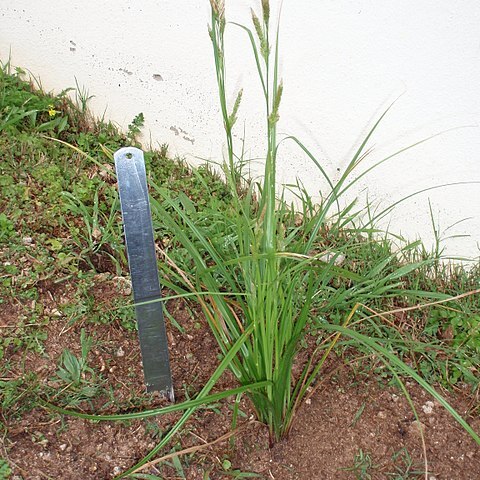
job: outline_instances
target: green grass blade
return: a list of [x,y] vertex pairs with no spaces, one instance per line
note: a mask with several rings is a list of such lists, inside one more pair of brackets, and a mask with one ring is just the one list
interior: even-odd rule
[[328,331],[335,331],[340,333],[355,340],[359,343],[376,352],[382,355],[388,363],[397,367],[400,371],[409,376],[413,379],[426,391],[442,405],[451,415],[470,435],[474,439],[476,443],[480,445],[480,436],[472,428],[448,402],[443,396],[439,393],[425,380],[416,372],[394,354],[386,349],[375,340],[348,328],[337,325],[329,324],[325,324],[321,327]]
[[59,407],[48,402],[42,402],[44,406],[51,410],[64,415],[74,416],[74,417],[99,421],[119,421],[141,419],[185,410],[218,401],[227,397],[243,393],[247,391],[258,389],[265,387],[272,382],[264,381],[248,385],[243,386],[202,397],[197,397],[196,399],[155,409],[131,413],[106,415],[96,414],[89,414],[66,409]]

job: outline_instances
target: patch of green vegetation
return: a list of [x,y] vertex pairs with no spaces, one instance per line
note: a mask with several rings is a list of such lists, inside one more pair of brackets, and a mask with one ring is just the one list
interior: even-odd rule
[[4,213],[0,213],[0,241],[5,241],[12,237],[13,236],[15,231],[13,222],[7,218],[7,217]]
[[38,132],[62,132],[68,124],[68,118],[55,108],[61,107],[68,90],[63,91],[60,95],[53,97],[45,95],[39,95],[32,91],[31,84],[23,79],[25,72],[18,67],[13,74],[9,61],[0,71],[0,132],[7,133],[14,133],[26,129],[34,129]]
[[394,472],[386,473],[386,478],[393,480],[411,480],[424,478],[425,472],[424,464],[420,463],[416,464],[413,460],[407,449],[404,447],[392,455],[392,461],[395,470]]
[[[6,421],[12,418],[18,418],[25,412],[30,410],[38,404],[38,394],[42,387],[36,374],[32,373],[26,373],[21,377],[8,380],[0,380],[0,403],[2,414],[0,423],[3,429],[7,431],[7,427],[1,422]],[[4,363],[2,369],[2,373],[8,373],[9,365]]]
[[[103,272],[111,279],[116,275],[128,277],[112,152],[126,145],[136,145],[144,120],[143,115],[137,115],[126,133],[120,132],[114,124],[93,118],[88,111],[89,94],[83,88],[67,89],[59,95],[44,93],[36,81],[29,79],[23,69],[15,69],[8,63],[0,68],[0,235],[0,302],[5,313],[10,307],[12,320],[0,330],[0,358],[2,362],[2,378],[0,386],[0,403],[4,417],[15,416],[38,405],[38,395],[71,406],[105,393],[98,370],[87,363],[84,348],[79,356],[66,349],[60,358],[56,377],[47,381],[60,385],[56,391],[24,369],[23,363],[26,355],[43,356],[49,321],[63,321],[68,328],[77,323],[111,324],[129,331],[137,329],[133,307],[126,308],[132,297],[121,292],[111,302],[103,303],[95,300],[96,275]],[[145,156],[149,179],[187,197],[193,205],[215,207],[223,210],[228,202],[228,192],[219,176],[205,166],[195,170],[179,159],[168,158],[168,145],[162,145],[158,151],[146,151]],[[56,295],[54,311],[45,308],[44,303],[49,290],[59,288],[65,284],[75,287],[61,303]],[[143,399],[130,398],[129,407],[145,404]],[[168,232],[160,232],[158,242],[168,242]],[[155,217],[154,223],[161,226],[161,218]],[[208,187],[213,195],[205,194]]]
[[351,467],[341,469],[345,471],[352,472],[356,480],[372,480],[372,471],[378,468],[378,465],[374,465],[370,454],[366,453],[360,448],[359,451],[355,454],[353,464]]
[[86,335],[85,330],[82,328],[80,339],[81,352],[79,356],[74,355],[69,349],[65,349],[61,356],[56,374],[56,379],[59,383],[60,392],[52,397],[57,401],[61,401],[69,406],[75,406],[84,401],[89,400],[98,395],[101,390],[102,381],[88,364],[88,355],[93,345],[93,338]]
[[7,480],[9,479],[12,472],[10,467],[8,463],[4,458],[0,458],[0,480]]

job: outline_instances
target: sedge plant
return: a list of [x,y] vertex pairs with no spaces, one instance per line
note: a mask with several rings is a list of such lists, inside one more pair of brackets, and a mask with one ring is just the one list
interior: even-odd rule
[[[243,180],[242,172],[237,166],[232,133],[242,95],[240,90],[230,113],[227,105],[224,36],[226,22],[223,2],[211,1],[212,23],[209,32],[213,47],[220,102],[227,143],[227,158],[223,168],[232,196],[232,210],[237,213],[223,220],[223,230],[232,232],[227,246],[221,237],[213,238],[186,213],[181,204],[171,198],[165,190],[157,189],[163,196],[165,203],[153,202],[153,209],[161,210],[161,217],[188,253],[194,264],[194,275],[172,263],[172,270],[184,285],[194,291],[227,289],[232,294],[230,298],[219,295],[198,297],[223,354],[227,354],[230,348],[248,327],[253,331],[229,366],[242,385],[257,383],[256,378],[268,381],[267,387],[249,392],[259,419],[268,425],[272,444],[288,432],[298,400],[304,392],[305,378],[293,388],[292,381],[292,366],[309,317],[311,302],[322,281],[331,277],[332,264],[312,265],[312,258],[295,244],[296,238],[294,230],[287,233],[285,222],[289,215],[285,202],[277,202],[276,185],[277,124],[283,87],[278,77],[278,41],[271,52],[269,27],[270,23],[270,10],[268,2],[262,2],[262,16],[251,13],[258,39],[248,30],[254,51],[265,100],[267,144],[263,185],[256,192],[253,184]],[[324,271],[322,276],[317,273],[317,268]]]
[[[276,139],[283,85],[278,72],[279,44],[277,27],[272,35],[269,0],[262,0],[260,16],[252,10],[253,30],[241,24],[233,24],[247,33],[252,49],[265,103],[266,150],[263,178],[259,185],[243,178],[242,167],[247,163],[242,155],[236,156],[233,132],[242,97],[241,89],[230,109],[227,101],[224,33],[227,25],[223,0],[211,0],[211,22],[209,33],[212,42],[220,104],[227,148],[223,169],[231,197],[231,213],[203,212],[196,216],[180,197],[174,199],[166,189],[153,186],[164,201],[152,200],[152,206],[173,236],[172,248],[181,247],[188,257],[188,262],[181,265],[163,252],[170,269],[171,288],[196,294],[224,357],[249,328],[251,332],[228,366],[243,386],[266,382],[265,386],[248,391],[259,420],[268,425],[271,444],[288,435],[295,413],[335,344],[343,334],[380,356],[401,384],[396,371],[401,370],[419,381],[432,395],[442,398],[411,369],[374,339],[366,338],[347,328],[360,303],[374,298],[398,295],[405,275],[426,264],[428,260],[390,268],[394,254],[380,260],[363,277],[339,266],[340,253],[323,249],[320,234],[324,228],[339,232],[357,218],[353,202],[340,209],[340,199],[357,181],[371,170],[371,166],[351,180],[350,175],[362,162],[368,152],[366,144],[388,110],[376,122],[351,160],[345,173],[335,185],[315,157],[296,137],[288,137],[315,163],[331,189],[320,205],[315,206],[305,191],[299,186],[297,195],[301,203],[301,222],[282,196],[277,195],[276,175],[277,153],[281,143]],[[293,372],[297,356],[312,316],[313,304],[317,305],[322,298],[331,309],[341,304],[350,311],[341,325],[328,325],[329,341],[316,349],[295,379]],[[453,409],[449,408],[450,413],[479,441],[476,435]],[[348,283],[351,287],[331,294],[334,282]],[[426,139],[390,155],[376,164],[381,163],[426,140]],[[356,230],[356,234],[374,232],[371,224],[366,231]],[[413,292],[419,296],[428,296],[428,292]],[[350,245],[346,241],[343,250],[348,251]],[[358,235],[352,235],[353,244]]]
[[[198,299],[223,354],[227,354],[248,327],[253,331],[230,364],[230,368],[242,385],[256,384],[260,381],[267,381],[266,387],[249,391],[258,419],[268,425],[271,445],[288,434],[296,410],[339,336],[334,334],[328,348],[324,346],[308,361],[299,377],[294,379],[292,373],[297,354],[311,316],[312,302],[335,277],[356,282],[357,297],[379,294],[380,290],[385,294],[396,285],[401,273],[391,272],[390,281],[381,284],[370,277],[360,278],[336,265],[338,255],[315,249],[319,231],[326,223],[330,209],[338,203],[339,193],[348,189],[345,177],[334,187],[321,166],[298,140],[293,139],[317,164],[321,173],[330,184],[332,191],[320,208],[313,208],[304,193],[302,226],[295,225],[292,211],[282,197],[278,198],[276,186],[277,128],[283,85],[278,74],[278,28],[272,41],[269,1],[263,0],[261,16],[252,11],[253,30],[238,24],[248,35],[252,47],[265,104],[266,145],[264,175],[260,186],[244,179],[241,168],[246,162],[235,154],[232,131],[236,121],[242,95],[240,90],[230,111],[227,102],[224,34],[226,26],[224,1],[211,0],[211,36],[222,117],[226,136],[227,154],[224,164],[224,173],[232,199],[232,215],[210,215],[208,225],[193,217],[181,200],[172,198],[168,191],[154,186],[164,201],[152,201],[152,206],[174,236],[176,243],[185,250],[193,266],[183,268],[165,255],[175,280],[192,292],[231,292],[230,296],[218,295],[199,295]],[[352,216],[352,205],[337,213],[337,225],[344,225]],[[351,163],[350,171],[361,161],[366,140]],[[219,235],[212,234],[212,225],[221,225]],[[347,301],[347,295],[335,298],[334,302]],[[350,321],[354,311],[346,320],[345,325]]]

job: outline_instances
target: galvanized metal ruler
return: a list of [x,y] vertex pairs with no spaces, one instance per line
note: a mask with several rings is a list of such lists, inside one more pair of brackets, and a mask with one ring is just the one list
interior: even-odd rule
[[174,402],[174,394],[170,366],[167,340],[162,308],[160,284],[159,280],[148,191],[146,179],[146,173],[143,152],[139,149],[131,147],[119,149],[114,155],[121,208],[124,226],[125,239],[133,291],[138,329],[146,387],[148,392],[159,391],[165,394],[170,400]]

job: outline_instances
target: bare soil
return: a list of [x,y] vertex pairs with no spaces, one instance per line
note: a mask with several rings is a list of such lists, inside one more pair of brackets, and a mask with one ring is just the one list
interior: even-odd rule
[[[154,465],[143,471],[165,479],[213,479],[234,478],[235,470],[257,473],[261,478],[283,480],[425,478],[425,460],[419,428],[425,432],[429,480],[480,480],[480,449],[443,408],[433,401],[416,385],[408,382],[407,387],[419,414],[420,424],[415,418],[409,405],[400,392],[381,383],[375,375],[363,373],[364,369],[341,366],[341,359],[332,359],[315,393],[302,405],[289,437],[269,449],[267,428],[255,421],[253,408],[247,399],[242,400],[238,432],[234,437],[180,457],[182,468],[171,462]],[[15,480],[63,479],[68,480],[111,479],[143,457],[181,414],[173,414],[132,422],[96,422],[55,414],[38,404],[34,407],[0,414],[5,425],[2,454],[11,464]],[[4,360],[11,365],[9,380],[18,378],[26,372],[36,372],[47,393],[61,404],[67,392],[55,376],[61,354],[66,347],[79,356],[81,328],[96,339],[88,358],[89,364],[102,383],[102,393],[91,402],[83,402],[80,406],[83,410],[110,413],[145,409],[164,404],[164,399],[144,393],[139,347],[136,333],[127,331],[115,320],[108,324],[90,324],[86,318],[69,326],[68,319],[58,314],[59,305],[72,299],[76,285],[69,281],[59,284],[44,282],[36,286],[49,321],[44,327],[48,335],[43,353],[7,351]],[[185,333],[168,324],[171,360],[177,401],[193,396],[204,384],[218,364],[218,349],[205,321],[198,311],[192,315],[182,301],[169,301],[167,307]],[[231,430],[232,398],[197,412],[180,435],[162,455],[214,441]],[[93,293],[96,302],[109,309],[117,297],[128,294],[122,281],[108,274],[97,276]],[[466,389],[445,395],[476,431],[480,432],[479,403]],[[1,325],[11,328],[29,306],[7,299],[2,306]],[[214,390],[218,391],[236,385],[232,375],[226,373]],[[6,335],[7,328],[1,328],[0,335]]]

